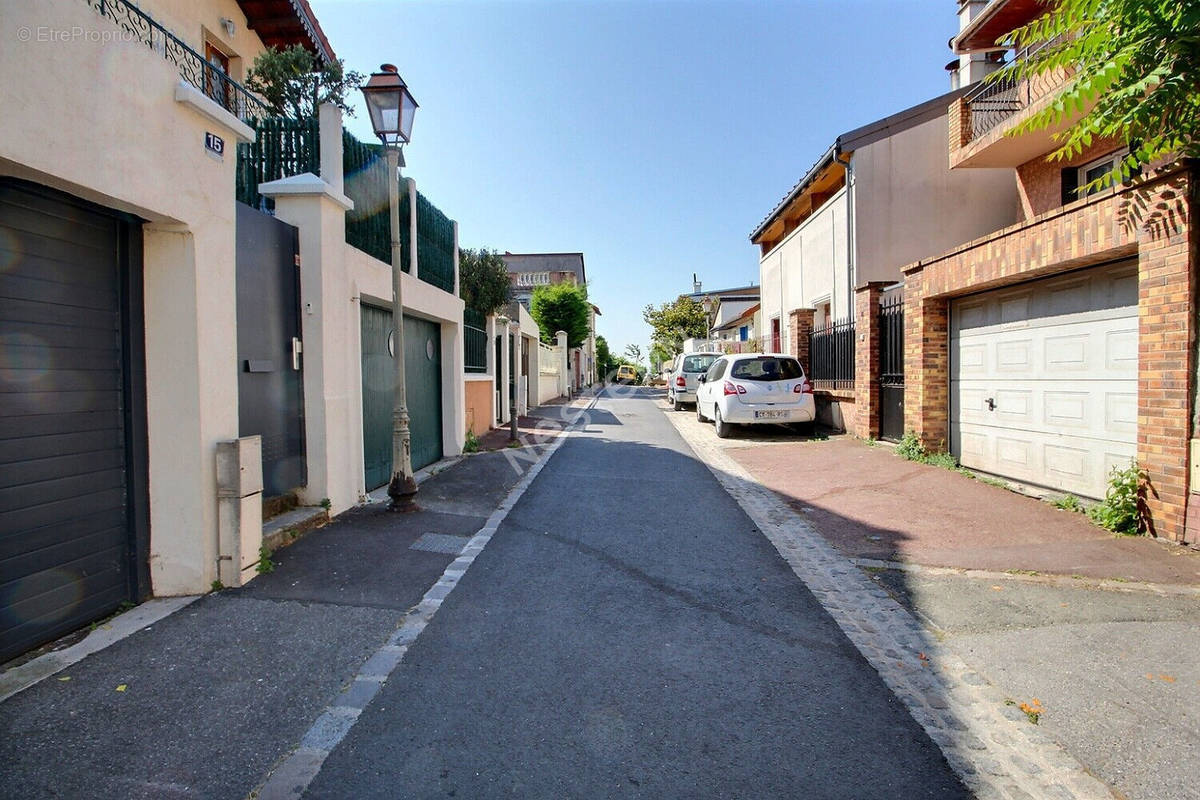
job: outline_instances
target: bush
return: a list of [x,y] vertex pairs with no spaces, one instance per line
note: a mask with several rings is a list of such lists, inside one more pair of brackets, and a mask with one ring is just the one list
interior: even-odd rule
[[906,460],[924,463],[928,458],[929,454],[927,450],[915,433],[910,431],[904,435],[895,448],[895,453]]
[[1139,505],[1139,493],[1141,482],[1146,476],[1134,460],[1125,468],[1114,466],[1109,477],[1109,483],[1104,501],[1087,510],[1088,517],[1096,524],[1115,533],[1123,535],[1136,535],[1139,531],[1140,518]]
[[1056,509],[1079,513],[1084,512],[1085,510],[1079,498],[1072,494],[1067,494],[1058,498],[1051,503]]

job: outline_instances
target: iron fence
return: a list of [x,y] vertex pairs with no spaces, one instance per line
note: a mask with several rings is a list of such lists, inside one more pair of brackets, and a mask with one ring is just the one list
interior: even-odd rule
[[271,112],[266,105],[240,84],[212,65],[200,54],[139,8],[126,0],[83,0],[96,12],[109,19],[130,39],[140,43],[157,53],[177,68],[181,78],[238,118],[246,122],[268,116]]
[[[1029,78],[1017,79],[1009,71],[1002,76],[983,80],[964,97],[969,116],[970,131],[968,141],[972,141],[986,134],[1026,107],[1043,94],[1042,85]],[[1056,39],[1016,51],[1013,64],[1030,58],[1044,49],[1058,44],[1062,39]]]
[[487,373],[487,351],[488,341],[486,327],[486,315],[472,308],[464,308],[464,370],[468,373]]
[[319,127],[317,118],[299,119],[272,117],[250,121],[256,132],[256,141],[239,144],[237,150],[236,187],[236,200],[261,210],[271,211],[274,206],[273,200],[259,194],[258,185],[279,179],[308,172],[319,175],[320,167]]
[[815,329],[809,334],[810,376],[818,388],[833,389],[854,388],[855,368],[855,321],[851,319],[835,321],[824,327]]

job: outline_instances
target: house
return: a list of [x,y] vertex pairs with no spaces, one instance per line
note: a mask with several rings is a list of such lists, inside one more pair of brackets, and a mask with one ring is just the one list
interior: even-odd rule
[[[587,284],[583,253],[532,253],[516,254],[506,251],[502,257],[509,270],[513,299],[528,311],[534,289],[538,286],[566,283],[583,287]],[[600,315],[600,309],[592,304],[589,322],[589,335],[583,344],[570,350],[569,375],[569,391],[577,392],[597,381],[595,317]],[[549,337],[556,332],[543,332]]]
[[763,349],[797,355],[816,384],[819,420],[830,425],[854,430],[856,409],[854,320],[856,288],[862,285],[886,286],[901,281],[901,268],[917,258],[1003,227],[1014,221],[1018,200],[1012,171],[997,169],[969,173],[950,170],[947,161],[947,107],[964,89],[927,101],[838,136],[812,166],[751,233],[749,240],[759,248]]
[[[954,174],[968,175],[1005,170],[1016,178],[1018,220],[923,255],[903,268],[904,424],[930,446],[945,445],[965,466],[1035,487],[1091,498],[1103,497],[1111,468],[1135,461],[1145,473],[1144,516],[1151,534],[1193,544],[1200,538],[1195,419],[1197,312],[1196,164],[1185,160],[1149,170],[1136,182],[1086,194],[1077,189],[1124,152],[1123,141],[1097,141],[1069,162],[1049,161],[1055,129],[1010,135],[1019,123],[1053,100],[1060,82],[1040,79],[981,83],[950,99],[947,118],[949,163]],[[960,32],[952,41],[965,85],[978,78],[1002,35],[1044,13],[1044,5],[1016,0],[959,3]]]
[[[262,542],[263,497],[278,493],[336,513],[359,502],[391,464],[377,455],[390,445],[392,288],[387,226],[375,201],[389,180],[376,149],[345,135],[337,109],[326,105],[316,120],[278,120],[239,82],[264,47],[300,44],[326,60],[335,56],[307,1],[198,0],[193,2],[107,0],[6,5],[5,23],[32,32],[0,47],[0,74],[8,110],[0,119],[0,317],[7,369],[0,371],[0,446],[8,455],[0,519],[7,598],[0,622],[0,661],[148,596],[203,593],[216,582],[232,587],[252,578]],[[421,234],[421,248],[410,248],[403,284],[409,400],[416,460],[459,453],[465,428],[462,393],[462,302],[457,296],[457,226],[406,181],[400,186],[404,213]],[[296,158],[266,166],[263,154],[272,137],[287,137]],[[104,133],[103,157],[81,137],[77,122]]]
[[709,339],[718,344],[720,349],[729,352],[755,351],[762,349],[758,331],[761,320],[761,303],[754,303],[743,310],[741,314],[722,324],[718,321],[710,331]]

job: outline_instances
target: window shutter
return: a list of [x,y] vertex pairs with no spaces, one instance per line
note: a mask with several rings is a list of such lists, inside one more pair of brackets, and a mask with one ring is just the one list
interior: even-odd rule
[[1069,168],[1061,170],[1062,178],[1062,204],[1065,205],[1070,203],[1077,199],[1078,179],[1079,168]]

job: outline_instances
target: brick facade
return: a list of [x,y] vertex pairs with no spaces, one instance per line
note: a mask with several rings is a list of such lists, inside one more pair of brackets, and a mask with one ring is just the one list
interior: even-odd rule
[[1044,158],[1035,159],[1017,168],[1017,184],[1020,203],[1020,219],[1028,219],[1063,207],[1062,196],[1063,170],[1087,164],[1119,149],[1123,145],[1115,140],[1098,140],[1076,157],[1063,161],[1050,161]]
[[1147,522],[1152,534],[1177,541],[1186,540],[1187,470],[1195,371],[1197,238],[1193,234],[1192,216],[1197,194],[1195,167],[1190,164],[1160,173],[1136,187],[1103,192],[1046,213],[963,246],[947,254],[905,267],[905,423],[928,447],[946,446],[949,420],[948,300],[955,297],[1135,255],[1139,266],[1139,340],[1137,460],[1147,474],[1146,500]]
[[857,287],[855,299],[855,423],[851,431],[858,438],[872,438],[880,436],[880,300],[883,288],[891,284],[885,282],[873,282]]
[[810,335],[814,327],[815,309],[793,309],[789,314],[789,320],[788,339],[786,352],[795,356],[800,363],[806,375],[811,375],[810,342]]

